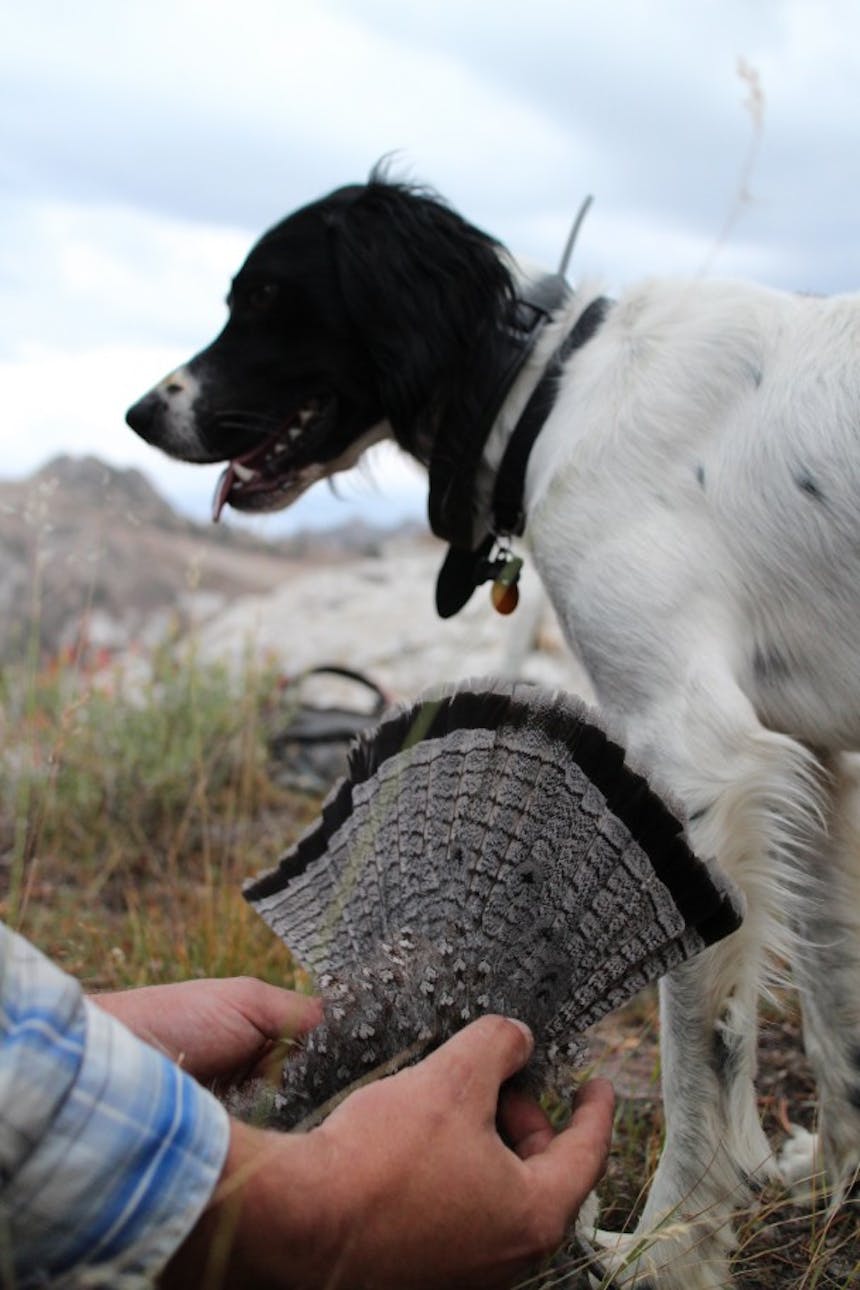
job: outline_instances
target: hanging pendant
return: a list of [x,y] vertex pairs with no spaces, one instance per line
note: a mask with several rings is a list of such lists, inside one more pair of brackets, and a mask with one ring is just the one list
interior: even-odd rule
[[502,615],[508,615],[516,609],[519,599],[518,582],[523,560],[509,553],[505,553],[507,557],[504,561],[492,584],[491,591],[491,602],[495,610]]

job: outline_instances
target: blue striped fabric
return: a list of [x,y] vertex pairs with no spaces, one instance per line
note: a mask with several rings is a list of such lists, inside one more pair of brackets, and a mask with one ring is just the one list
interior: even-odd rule
[[126,1290],[147,1286],[193,1226],[221,1172],[229,1137],[229,1121],[221,1104],[189,1076],[84,997],[79,985],[19,936],[0,925],[0,1285],[26,1290],[30,1287],[121,1286]]

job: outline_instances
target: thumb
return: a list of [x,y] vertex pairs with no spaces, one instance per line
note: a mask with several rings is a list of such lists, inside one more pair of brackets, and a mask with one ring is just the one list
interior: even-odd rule
[[453,1036],[425,1059],[420,1067],[428,1077],[439,1079],[449,1084],[452,1093],[461,1098],[465,1089],[475,1090],[495,1115],[500,1086],[510,1077],[525,1066],[533,1050],[534,1042],[530,1029],[518,1020],[490,1014],[478,1019]]

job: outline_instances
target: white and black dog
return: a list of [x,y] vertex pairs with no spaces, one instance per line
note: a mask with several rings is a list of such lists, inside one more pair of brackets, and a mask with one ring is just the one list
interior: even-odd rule
[[[619,1276],[685,1290],[725,1287],[732,1244],[731,1211],[777,1168],[755,1112],[756,1010],[766,955],[789,953],[803,1001],[806,1044],[820,1085],[820,1132],[789,1142],[788,1172],[824,1170],[835,1200],[845,1197],[860,1156],[860,772],[851,750],[860,749],[860,295],[820,300],[728,281],[648,281],[611,303],[594,292],[573,293],[557,276],[524,274],[500,246],[428,193],[372,175],[369,183],[343,188],[289,216],[259,240],[231,285],[229,322],[211,345],[160,383],[127,413],[132,429],[174,457],[200,462],[228,461],[215,502],[247,511],[284,507],[315,481],[353,464],[368,445],[388,435],[429,469],[431,526],[451,544],[436,592],[440,613],[453,613],[499,562],[493,539],[522,531],[569,639],[588,670],[604,712],[631,754],[682,802],[694,848],[717,859],[745,892],[748,911],[741,930],[665,980],[662,995],[663,1088],[667,1117],[666,1144],[638,1234],[608,1260]],[[623,1272],[624,1249],[637,1255]]]

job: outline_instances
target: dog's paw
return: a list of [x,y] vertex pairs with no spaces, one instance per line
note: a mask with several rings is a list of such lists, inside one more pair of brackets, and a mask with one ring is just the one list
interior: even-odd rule
[[669,1223],[655,1231],[618,1234],[597,1228],[591,1235],[594,1249],[590,1278],[593,1290],[724,1290],[730,1290],[732,1281],[729,1269],[730,1244],[718,1232],[710,1233],[695,1224]]
[[795,1204],[806,1207],[814,1206],[820,1202],[825,1191],[825,1181],[818,1150],[818,1136],[797,1125],[791,1124],[789,1136],[778,1153],[777,1164],[780,1177]]
[[577,1217],[576,1226],[577,1233],[585,1236],[588,1240],[592,1239],[598,1224],[599,1214],[599,1202],[596,1190],[588,1194],[580,1209]]
[[857,1162],[859,1154],[853,1142],[828,1145],[819,1133],[811,1133],[798,1125],[789,1125],[790,1133],[779,1153],[777,1161],[781,1180],[795,1205],[813,1209],[825,1204],[832,1210],[838,1208],[848,1195],[854,1195],[860,1178],[860,1167]]

